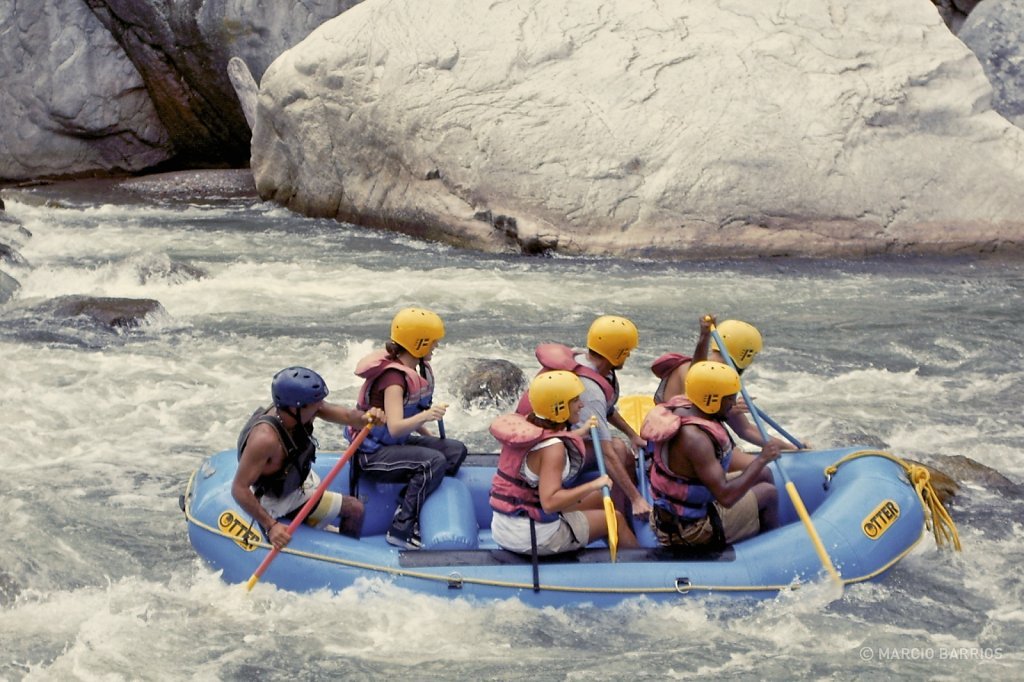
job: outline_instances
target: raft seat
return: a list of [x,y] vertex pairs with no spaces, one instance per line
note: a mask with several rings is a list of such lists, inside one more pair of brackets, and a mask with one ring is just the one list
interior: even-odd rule
[[479,526],[477,522],[473,497],[465,483],[457,478],[445,477],[440,486],[424,501],[420,516],[420,531],[423,548],[429,550],[456,550],[477,549],[479,545]]

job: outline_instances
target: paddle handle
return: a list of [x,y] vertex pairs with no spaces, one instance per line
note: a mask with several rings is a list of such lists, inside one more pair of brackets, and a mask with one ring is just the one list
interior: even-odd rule
[[[592,426],[590,430],[592,442],[600,475],[605,476],[607,475],[601,443],[597,426]],[[602,491],[604,498],[610,498],[610,491],[607,485],[603,485]]]
[[[295,530],[302,524],[317,504],[329,485],[349,460],[369,433],[372,425],[367,423],[361,430],[334,466],[322,480],[313,493],[293,519],[288,527],[289,534],[294,534]],[[246,588],[249,592],[280,552],[275,546],[270,552],[255,571],[247,582]]]
[[775,430],[789,441],[792,445],[798,449],[805,449],[805,446],[796,438],[789,433],[767,414],[758,408],[758,411],[761,417]]
[[[842,580],[834,566],[820,538],[798,491],[779,462],[775,462],[775,469],[779,474],[796,511],[798,516],[802,521],[823,566],[839,587],[843,585]],[[750,399],[741,379],[740,386],[741,393],[754,420],[765,444],[769,443],[769,437],[758,409]],[[728,365],[735,370],[736,368],[726,346],[714,326],[712,326],[711,333]]]
[[[610,556],[612,563],[617,562],[617,553],[618,537],[616,513],[608,485],[602,485],[603,504],[606,518]],[[591,437],[596,459],[601,476],[607,476],[601,442],[596,424],[591,426]]]
[[[769,436],[760,415],[759,411],[748,396],[745,386],[741,379],[740,386],[740,391],[752,417],[765,444],[769,443]],[[711,334],[718,346],[721,354],[730,368],[736,370],[735,364],[729,354],[728,349],[721,338],[716,328],[712,325],[711,330]],[[777,469],[785,482],[789,480],[787,476],[780,466]]]
[[837,584],[842,585],[842,581],[829,556],[825,547],[795,486],[791,480],[786,480],[785,487],[799,518],[801,519],[810,538],[821,563],[826,570]]

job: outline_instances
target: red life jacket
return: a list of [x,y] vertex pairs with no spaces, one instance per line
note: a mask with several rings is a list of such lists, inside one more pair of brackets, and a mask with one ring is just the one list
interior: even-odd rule
[[651,363],[651,371],[661,380],[654,394],[654,400],[656,404],[665,402],[665,388],[668,378],[674,370],[684,364],[692,361],[692,356],[684,355],[677,353],[670,352],[662,355]]
[[[378,350],[364,357],[357,363],[355,374],[365,379],[357,399],[357,408],[364,411],[370,409],[370,398],[376,380],[386,371],[394,369],[402,372],[405,382],[403,405],[403,417],[409,417],[430,407],[434,388],[434,376],[429,363],[425,361],[420,362],[426,376],[421,376],[417,371],[389,357],[385,350]],[[392,437],[385,423],[373,427],[359,449],[362,453],[373,453],[383,445],[393,445],[403,443],[408,439],[409,435],[399,438]],[[358,430],[346,426],[345,435],[351,443]]]
[[[548,371],[557,370],[571,371],[581,378],[586,378],[595,382],[603,391],[607,404],[607,413],[610,417],[619,396],[619,387],[616,374],[613,369],[610,380],[592,368],[582,364],[576,359],[576,355],[587,351],[573,349],[565,345],[556,343],[538,344],[535,354],[542,367],[538,374]],[[523,415],[531,414],[528,392],[524,392],[517,406],[516,413]]]
[[707,506],[714,501],[713,493],[698,479],[691,479],[675,473],[667,466],[669,443],[685,425],[695,425],[710,437],[715,449],[715,456],[720,461],[724,472],[728,470],[734,444],[732,438],[722,422],[689,414],[678,414],[676,410],[694,406],[685,396],[677,396],[662,404],[658,405],[649,412],[641,428],[640,436],[655,444],[649,482],[657,505],[671,509],[677,516],[689,522],[703,518],[707,513]]
[[582,467],[585,448],[582,438],[566,430],[556,431],[542,428],[530,422],[521,414],[508,414],[500,416],[492,422],[489,431],[502,445],[490,493],[490,505],[495,511],[510,515],[526,514],[538,522],[549,522],[558,518],[558,513],[545,513],[540,502],[539,490],[522,477],[522,467],[527,456],[538,443],[550,438],[558,438],[564,443],[570,464],[570,474],[563,483],[573,481]]

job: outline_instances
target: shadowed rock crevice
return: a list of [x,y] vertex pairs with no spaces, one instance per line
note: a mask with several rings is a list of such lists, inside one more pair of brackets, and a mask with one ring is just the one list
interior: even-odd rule
[[168,132],[174,151],[175,163],[184,167],[237,166],[247,165],[249,153],[248,125],[237,99],[232,96],[233,90],[226,68],[228,57],[221,52],[222,46],[207,45],[196,20],[204,0],[178,0],[169,15],[164,16],[156,6],[131,0],[85,0],[95,15],[110,32],[139,72],[161,121]]

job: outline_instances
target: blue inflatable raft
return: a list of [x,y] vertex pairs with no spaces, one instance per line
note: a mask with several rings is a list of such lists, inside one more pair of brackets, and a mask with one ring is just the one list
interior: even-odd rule
[[[260,580],[292,591],[342,590],[361,577],[379,577],[409,589],[432,594],[490,599],[516,598],[535,606],[582,604],[609,605],[640,594],[655,600],[675,600],[689,594],[725,593],[768,597],[819,578],[823,564],[781,484],[778,471],[771,467],[778,483],[781,527],[715,552],[675,552],[658,548],[646,523],[636,524],[643,549],[619,549],[616,564],[602,542],[575,553],[540,559],[536,567],[529,557],[502,550],[491,541],[488,497],[495,456],[474,455],[426,501],[421,516],[422,551],[400,551],[385,542],[384,534],[392,516],[400,485],[361,480],[359,494],[367,506],[363,537],[358,540],[330,532],[300,526],[290,543],[271,564]],[[846,585],[880,577],[918,543],[925,531],[925,508],[901,461],[884,453],[853,447],[840,449],[786,453],[777,461],[796,486],[828,554]],[[265,538],[229,494],[237,463],[234,449],[209,456],[193,474],[181,501],[191,542],[199,555],[231,583],[246,583],[271,548]],[[322,478],[338,460],[338,454],[321,453],[314,466]],[[347,466],[332,484],[332,489],[348,492]]]

